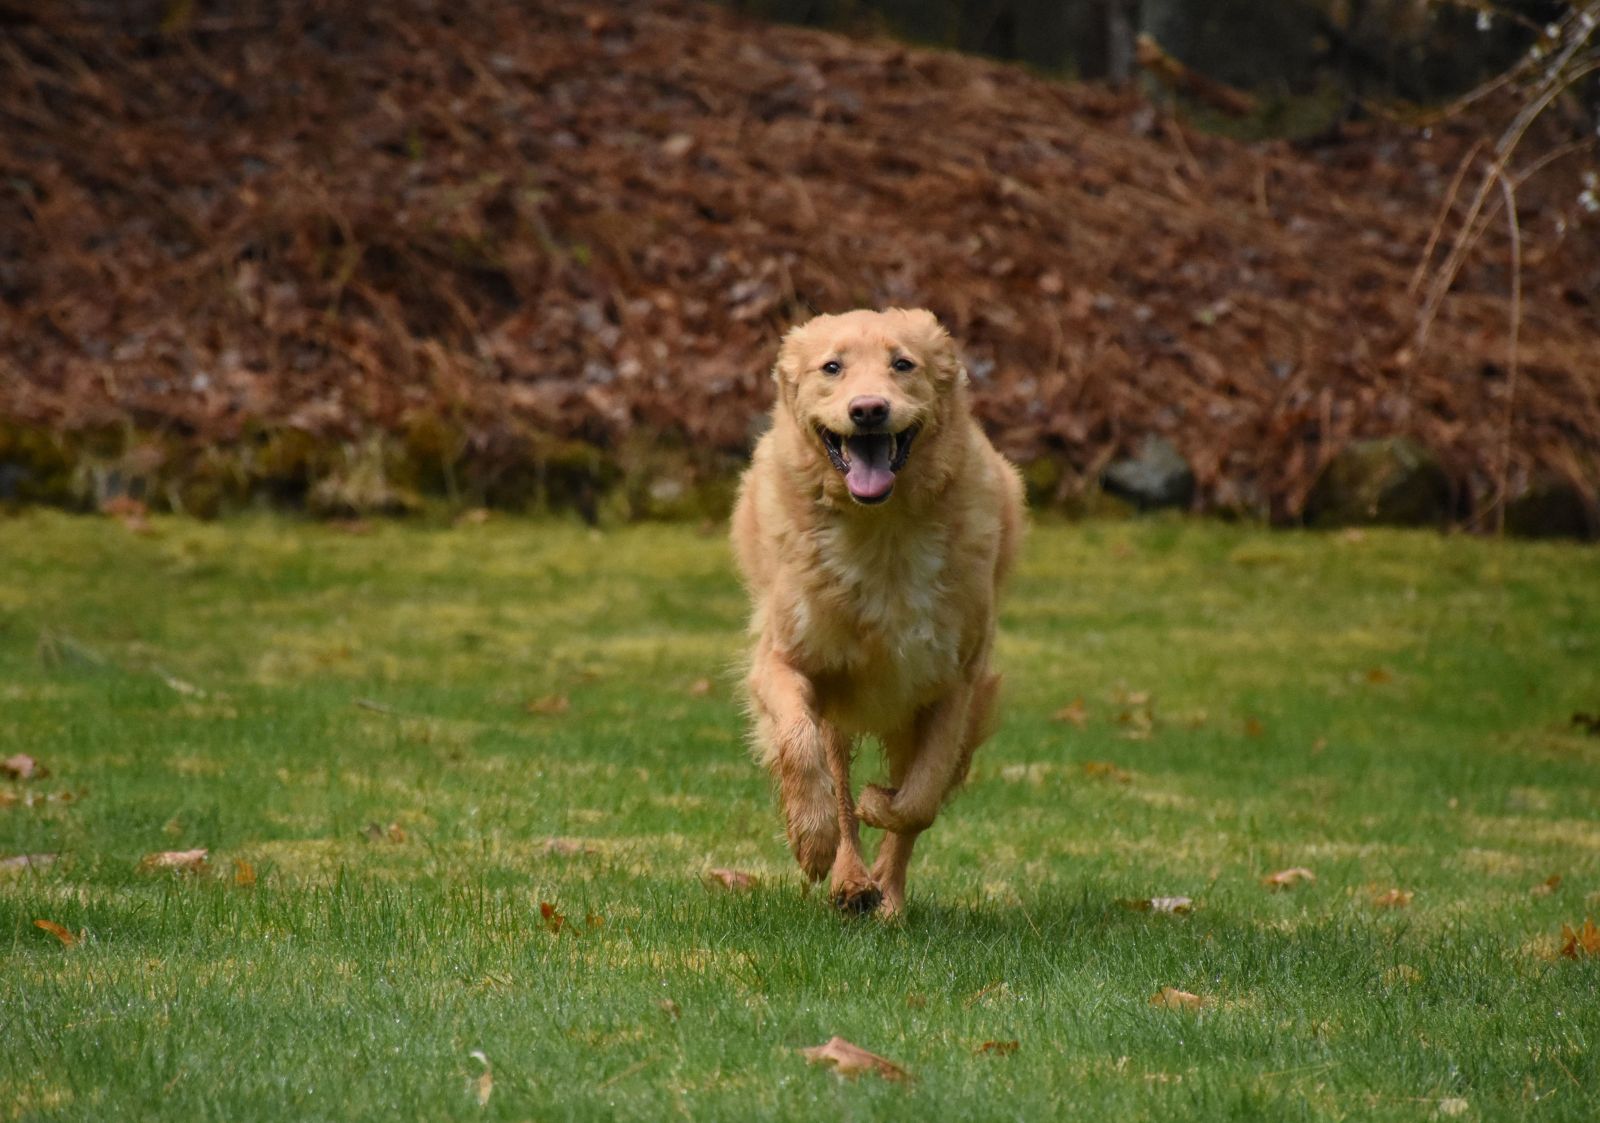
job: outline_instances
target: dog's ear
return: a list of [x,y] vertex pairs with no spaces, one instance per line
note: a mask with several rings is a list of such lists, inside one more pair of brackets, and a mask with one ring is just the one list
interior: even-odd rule
[[934,373],[940,382],[953,386],[965,386],[968,382],[968,374],[961,360],[954,340],[933,313],[925,309],[915,309],[904,312],[910,325],[918,335],[920,343],[929,355]]
[[812,321],[808,321],[790,328],[783,337],[780,343],[776,360],[771,372],[774,380],[780,387],[791,386],[799,379],[802,343],[807,328]]

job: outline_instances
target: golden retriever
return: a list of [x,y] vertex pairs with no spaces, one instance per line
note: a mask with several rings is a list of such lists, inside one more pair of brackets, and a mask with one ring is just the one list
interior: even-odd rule
[[[758,751],[777,781],[791,850],[809,880],[829,879],[832,902],[846,912],[901,912],[912,845],[966,775],[972,754],[992,729],[999,678],[990,668],[999,588],[1014,559],[1024,527],[1022,488],[1017,472],[991,445],[968,410],[967,376],[948,334],[928,311],[892,309],[819,316],[785,335],[773,373],[777,388],[771,426],[754,451],[731,523],[734,550],[753,603],[753,650],[747,685]],[[890,786],[867,785],[856,802],[849,780],[856,739],[869,734],[883,746]],[[858,822],[887,831],[870,872],[862,855]]]

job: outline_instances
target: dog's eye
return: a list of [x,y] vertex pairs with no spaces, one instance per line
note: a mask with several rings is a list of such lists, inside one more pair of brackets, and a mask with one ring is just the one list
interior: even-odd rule
[[906,358],[902,357],[894,360],[892,364],[892,369],[897,372],[904,373],[914,370],[917,364]]
[[836,360],[829,360],[822,365],[820,369],[825,373],[829,375],[836,375],[840,373],[842,369],[842,365]]

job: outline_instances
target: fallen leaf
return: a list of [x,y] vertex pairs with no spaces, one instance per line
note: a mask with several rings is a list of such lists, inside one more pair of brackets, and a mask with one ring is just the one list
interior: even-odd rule
[[1077,728],[1082,729],[1087,726],[1087,714],[1084,699],[1078,696],[1074,701],[1058,710],[1052,716],[1052,720],[1071,724]]
[[924,995],[914,992],[907,994],[905,1001],[906,1007],[910,1009],[922,1009],[926,1007],[927,1001]]
[[585,920],[586,927],[592,929],[605,926],[605,920],[601,915],[594,913],[587,913]]
[[207,867],[208,850],[204,848],[183,851],[170,851],[147,854],[140,862],[139,869],[145,871],[168,870],[186,873],[200,872]]
[[681,1016],[681,1007],[677,1002],[669,998],[661,1000],[657,1003],[658,1007],[670,1020],[675,1022],[679,1020]]
[[713,683],[711,679],[707,678],[700,678],[691,683],[688,689],[688,693],[692,696],[699,697],[703,697],[712,693],[713,687]]
[[1259,737],[1263,735],[1265,730],[1264,724],[1257,718],[1251,717],[1246,720],[1244,727],[1244,732],[1246,736],[1253,737]]
[[1423,975],[1417,969],[1407,964],[1399,964],[1385,970],[1382,979],[1385,985],[1393,987],[1398,984],[1411,985],[1421,981]]
[[1150,998],[1150,1006],[1172,1010],[1182,1010],[1197,1011],[1205,1008],[1206,1000],[1196,994],[1169,986],[1164,987]]
[[139,500],[123,494],[107,500],[100,505],[101,513],[118,521],[131,532],[142,534],[149,533],[151,529],[147,521],[148,511],[147,505]]
[[24,753],[17,753],[0,761],[0,773],[10,779],[19,780],[39,779],[49,776],[49,771],[38,764],[34,758]]
[[1559,953],[1565,957],[1574,959],[1591,956],[1600,956],[1600,932],[1591,918],[1586,917],[1582,927],[1576,930],[1563,923],[1561,936],[1563,942]]
[[198,687],[163,671],[157,671],[158,675],[167,686],[175,692],[186,697],[206,698],[206,692]]
[[1383,667],[1379,666],[1370,668],[1365,672],[1365,679],[1368,684],[1381,685],[1393,682],[1393,673]]
[[71,946],[78,942],[79,937],[63,926],[53,921],[46,919],[36,919],[34,923],[36,927],[52,935],[64,946]]
[[1294,886],[1302,882],[1315,882],[1317,876],[1311,871],[1303,867],[1291,867],[1266,876],[1262,878],[1262,884],[1271,889],[1276,890]]
[[552,837],[546,840],[544,847],[544,853],[562,856],[574,856],[592,854],[597,852],[593,846],[575,839]]
[[486,1106],[492,1096],[494,1084],[492,1068],[486,1054],[479,1050],[474,1050],[468,1055],[473,1059],[479,1061],[483,1067],[482,1073],[474,1079],[469,1080],[469,1091],[475,1096],[477,1104],[481,1107]]
[[1447,1097],[1439,1100],[1437,1106],[1437,1115],[1444,1117],[1452,1117],[1459,1116],[1470,1110],[1470,1104],[1468,1100],[1458,1097]]
[[1372,899],[1373,906],[1380,908],[1402,908],[1410,906],[1415,892],[1392,888],[1382,893],[1376,894]]
[[978,1004],[992,995],[1005,992],[1008,988],[1005,980],[997,980],[981,988],[966,999],[964,1005],[969,1008]]
[[1191,911],[1193,904],[1192,899],[1185,896],[1170,896],[1132,899],[1121,899],[1117,902],[1127,909],[1157,913],[1174,914],[1185,914]]
[[566,927],[567,921],[564,915],[550,902],[541,901],[539,907],[541,916],[545,926],[552,934],[558,934]]
[[1020,1043],[1016,1039],[1006,1041],[986,1041],[974,1050],[975,1054],[1008,1055],[1015,1053],[1019,1049]]
[[1100,761],[1085,761],[1082,766],[1085,775],[1095,778],[1102,778],[1125,784],[1132,781],[1132,774],[1110,762]]
[[1317,737],[1311,745],[1310,753],[1314,756],[1321,755],[1326,749],[1328,745],[1328,741],[1326,737]]
[[31,855],[21,855],[0,859],[0,872],[12,872],[25,870],[46,868],[58,862],[58,854],[33,854]]
[[107,499],[100,504],[100,512],[110,517],[120,517],[148,514],[148,507],[144,502],[127,495],[118,495]]
[[557,716],[567,713],[570,709],[570,701],[566,695],[556,694],[527,702],[524,707],[527,713],[546,716]]
[[249,861],[237,858],[234,862],[234,882],[237,887],[253,887],[256,883],[257,877],[255,869]]
[[1559,889],[1562,883],[1562,875],[1554,874],[1530,890],[1531,895],[1535,897],[1544,897],[1552,895]]
[[491,513],[487,508],[470,508],[457,516],[454,522],[456,526],[473,525],[483,525],[491,519]]
[[363,828],[361,834],[368,841],[374,843],[386,842],[396,844],[406,842],[407,835],[403,827],[397,822],[391,822],[385,826],[376,822],[372,822]]
[[705,875],[708,882],[719,884],[727,890],[739,892],[751,890],[756,884],[758,879],[752,874],[744,871],[727,868],[714,868]]
[[890,1080],[907,1080],[909,1075],[903,1068],[885,1058],[870,1052],[838,1036],[834,1036],[824,1045],[799,1049],[810,1064],[833,1064],[840,1075],[853,1076],[863,1073],[872,1073]]

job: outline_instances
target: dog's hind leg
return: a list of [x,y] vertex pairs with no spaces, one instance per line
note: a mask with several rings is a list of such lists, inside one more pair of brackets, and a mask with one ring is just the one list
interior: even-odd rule
[[903,780],[892,789],[870,784],[862,790],[856,811],[862,822],[878,828],[899,833],[920,832],[932,824],[948,791],[953,787],[967,755],[968,712],[973,692],[972,685],[963,682],[920,713],[916,723],[915,742]]
[[812,682],[764,645],[758,653],[747,680],[763,761],[777,780],[789,843],[799,865],[810,880],[819,881],[830,874],[840,842],[840,820],[836,808],[835,788],[828,760],[827,732],[816,714]]
[[828,723],[822,725],[825,749],[834,787],[839,833],[839,843],[830,873],[830,897],[836,907],[845,912],[855,914],[870,912],[879,906],[881,894],[862,857],[859,827],[855,812],[850,776],[852,741]]
[[998,722],[998,706],[1001,677],[998,673],[985,673],[976,680],[968,707],[963,747],[958,766],[949,790],[959,786],[965,782],[975,752],[993,733]]

